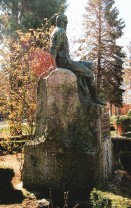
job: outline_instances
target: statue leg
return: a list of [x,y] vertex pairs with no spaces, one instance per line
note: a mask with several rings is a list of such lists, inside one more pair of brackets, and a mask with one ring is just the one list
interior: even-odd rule
[[86,81],[89,91],[91,95],[92,101],[97,104],[103,105],[107,105],[105,104],[107,103],[98,98],[96,89],[95,85],[94,80],[93,78],[86,78]]
[[[98,98],[97,97],[96,90],[93,78],[93,69],[92,71],[93,66],[91,62],[89,62],[79,61],[79,62],[71,60],[72,59],[66,59],[58,58],[57,62],[57,66],[66,68],[70,70],[75,74],[77,78],[77,82],[79,94],[79,98],[81,102],[81,103],[86,104],[95,104],[93,103],[104,105],[106,104]],[[90,96],[89,94],[90,91]],[[90,97],[91,94],[91,99]]]
[[[98,98],[96,89],[95,85],[94,78],[88,77],[89,78],[85,77],[85,80],[86,84],[88,87],[91,97],[92,101],[97,104],[104,105],[106,105],[106,102],[103,101]],[[83,64],[85,66],[91,71],[93,71],[93,63],[92,62],[84,61],[79,61],[79,63]]]
[[86,104],[93,104],[93,102],[90,96],[89,88],[88,88],[85,77],[78,75],[80,76],[76,75],[77,79],[77,83],[79,95],[79,100],[80,98],[81,103]]
[[94,75],[92,70],[91,70],[85,65],[81,63],[83,62],[77,61],[71,61],[70,63],[69,61],[70,67],[70,68],[72,71],[73,72],[78,75],[80,75],[84,77],[89,77],[93,78]]
[[88,66],[87,66],[80,61],[73,61],[72,59],[68,58],[67,59],[65,58],[66,59],[58,57],[56,59],[57,66],[60,68],[65,68],[70,70],[76,75],[87,77],[93,77],[93,71],[88,68]]

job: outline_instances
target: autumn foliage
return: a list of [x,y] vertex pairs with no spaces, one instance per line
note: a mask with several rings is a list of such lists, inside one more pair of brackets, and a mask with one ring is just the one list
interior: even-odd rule
[[48,76],[51,71],[54,70],[51,63],[51,57],[49,52],[49,48],[50,44],[49,41],[50,29],[46,28],[43,30],[30,30],[26,33],[22,33],[21,31],[17,31],[19,37],[15,40],[11,40],[9,44],[9,49],[6,53],[6,57],[4,65],[4,71],[7,76],[6,76],[8,83],[8,91],[7,93],[8,101],[5,108],[8,109],[9,115],[9,120],[8,122],[10,127],[10,131],[11,135],[22,135],[22,123],[26,120],[27,125],[29,128],[29,134],[32,135],[34,131],[35,125],[36,98],[37,81],[40,77],[44,77]]
[[51,56],[49,52],[37,47],[38,48],[32,49],[30,50],[29,59],[29,66],[33,73],[40,77],[44,77],[48,76],[50,72],[51,72],[53,68],[51,60]]

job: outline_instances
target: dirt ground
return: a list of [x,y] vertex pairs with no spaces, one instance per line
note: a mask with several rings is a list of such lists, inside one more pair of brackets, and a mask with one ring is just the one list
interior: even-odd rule
[[[10,155],[0,156],[0,165],[6,165],[10,167],[13,167],[15,172],[15,176],[12,181],[14,187],[17,186],[21,186],[22,181],[21,180],[20,167],[20,163],[18,159],[19,158],[21,157],[20,153],[17,158],[15,154],[14,155]],[[0,204],[0,208],[37,208],[38,206],[38,201],[34,199],[26,199],[28,198],[25,199],[19,203],[17,204],[9,204],[3,205],[5,204]]]
[[14,204],[10,205],[12,204],[8,205],[2,205],[4,204],[0,205],[0,208],[37,208],[38,206],[38,202],[36,200],[32,200],[26,199],[20,204]]

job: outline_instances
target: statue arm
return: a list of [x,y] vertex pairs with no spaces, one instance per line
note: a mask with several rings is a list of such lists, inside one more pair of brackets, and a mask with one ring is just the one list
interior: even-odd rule
[[66,34],[64,29],[61,28],[53,34],[51,38],[51,45],[50,50],[51,54],[55,59],[57,55],[61,46],[63,39]]
[[51,45],[50,50],[51,56],[51,60],[53,67],[55,67],[56,69],[57,65],[56,67],[56,62],[55,58],[56,60],[58,46],[57,40],[57,36],[56,35],[53,35],[52,39],[51,37]]
[[56,57],[58,53],[62,40],[63,32],[64,31],[60,30],[58,31],[52,36],[51,41],[51,49],[50,47],[51,57],[52,65],[56,68],[57,67],[56,64]]
[[56,63],[55,56],[51,55],[51,61],[54,68],[57,68]]
[[50,51],[51,49],[51,55],[56,58],[57,54],[58,51],[61,43],[61,34],[58,32],[56,32],[51,39],[51,46]]

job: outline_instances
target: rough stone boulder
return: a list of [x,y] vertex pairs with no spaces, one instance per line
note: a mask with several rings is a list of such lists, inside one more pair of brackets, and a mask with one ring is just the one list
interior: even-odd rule
[[90,191],[94,187],[99,187],[108,179],[112,169],[112,151],[109,130],[109,119],[107,114],[103,112],[104,110],[101,106],[97,105],[90,106],[81,104],[79,100],[79,95],[78,93],[76,76],[71,71],[64,69],[57,69],[44,79],[40,79],[38,84],[37,101],[36,130],[36,139],[33,141],[25,145],[25,155],[23,177],[24,187],[48,191],[51,188],[57,191],[70,191],[71,196],[79,196]]

